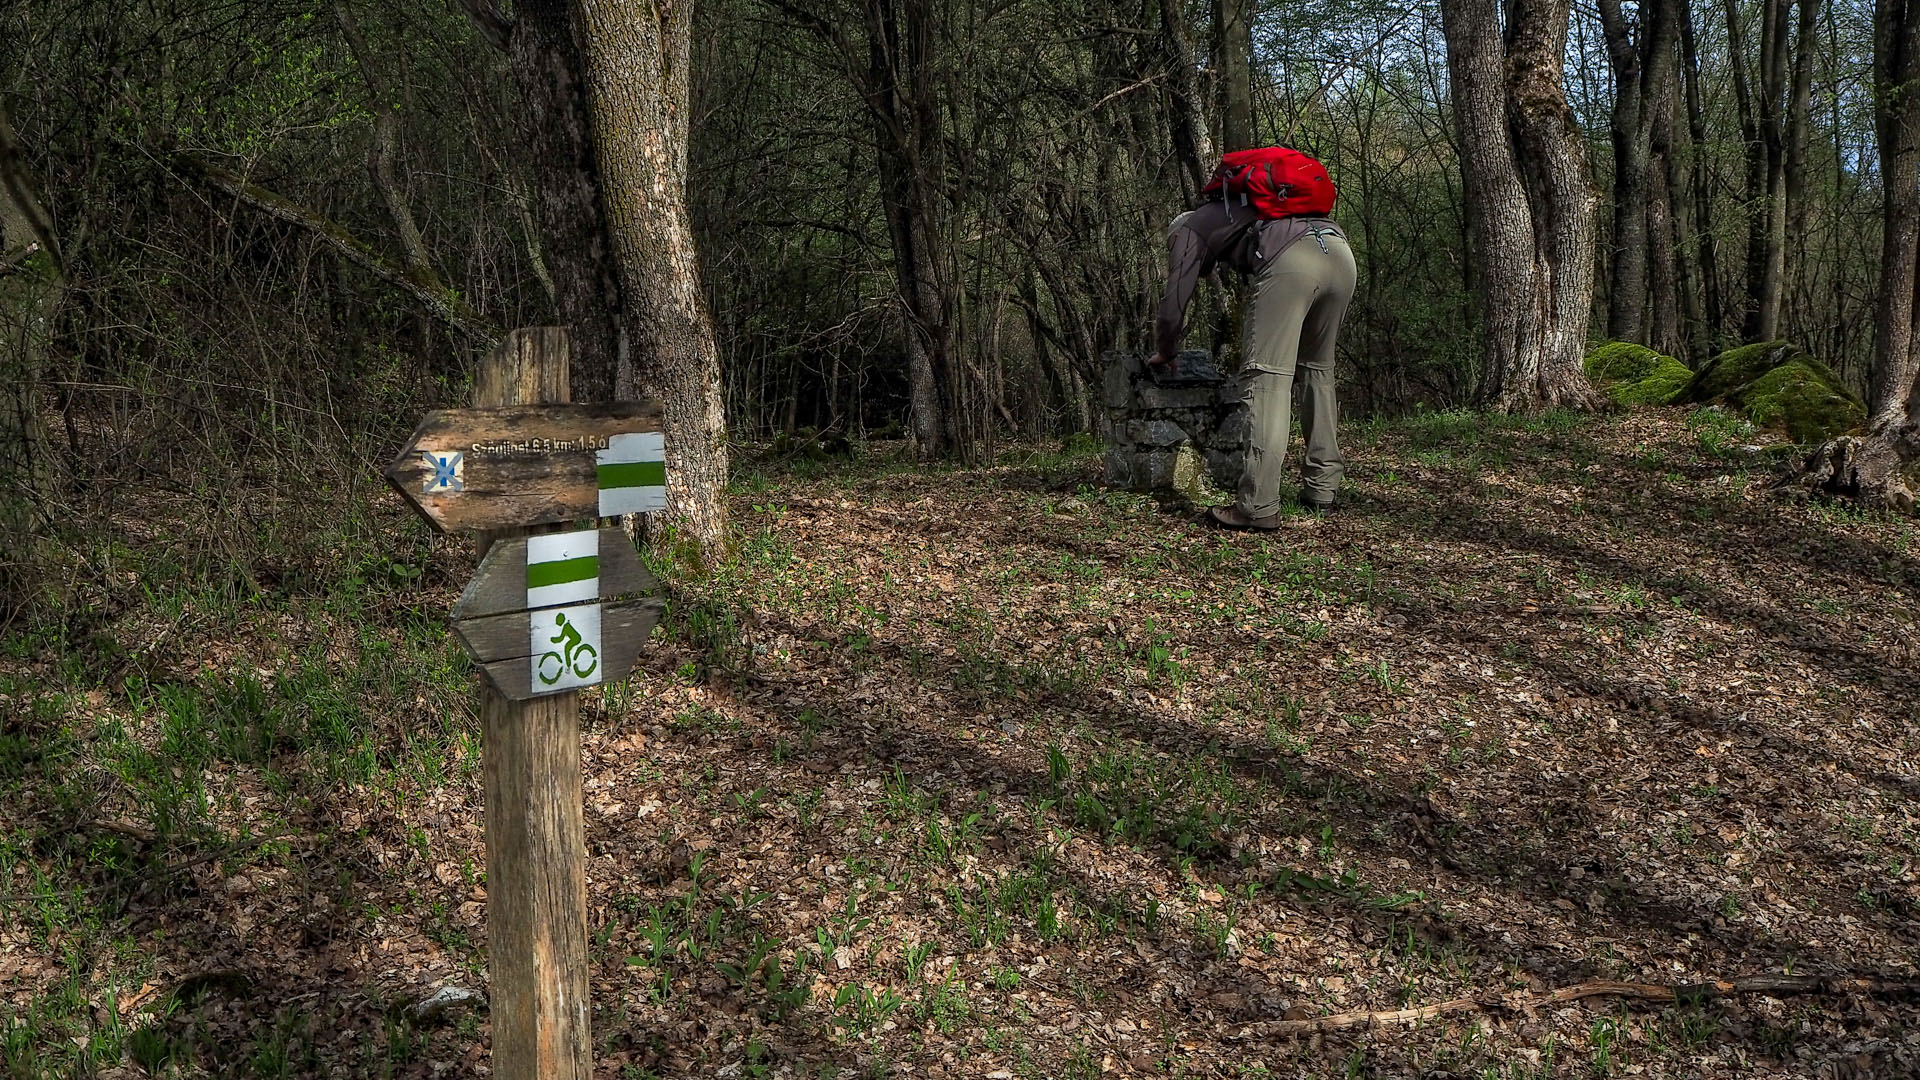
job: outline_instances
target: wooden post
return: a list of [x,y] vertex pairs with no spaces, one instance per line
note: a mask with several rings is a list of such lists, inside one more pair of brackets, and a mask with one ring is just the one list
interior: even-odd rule
[[[493,1076],[498,1080],[591,1080],[584,834],[578,692],[568,692],[515,703],[483,681],[486,872]],[[476,408],[568,402],[570,343],[563,327],[514,330],[480,362],[473,396]],[[482,556],[493,540],[532,531],[520,529],[482,535]]]

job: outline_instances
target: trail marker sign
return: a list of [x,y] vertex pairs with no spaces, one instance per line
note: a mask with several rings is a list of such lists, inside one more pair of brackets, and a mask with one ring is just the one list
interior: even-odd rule
[[438,410],[429,412],[385,473],[392,485],[439,531],[492,530],[656,511],[665,508],[665,456],[660,409],[656,404],[627,402],[606,404],[540,405]]
[[517,701],[625,678],[658,619],[661,601],[632,595],[652,588],[656,581],[641,563],[623,529],[611,527],[513,538],[494,543],[454,609],[454,630],[494,687],[506,698]]
[[[486,676],[479,708],[483,737],[492,1075],[497,1080],[592,1080],[589,957],[578,689],[626,677],[658,618],[661,602],[637,595],[655,585],[622,529],[578,526],[595,519],[665,508],[665,469],[660,407],[652,403],[569,405],[570,342],[563,327],[515,329],[483,357],[476,371],[473,408],[430,412],[385,475],[437,531],[478,531],[483,561],[454,609],[454,629]],[[532,533],[532,526],[572,523],[573,530]]]

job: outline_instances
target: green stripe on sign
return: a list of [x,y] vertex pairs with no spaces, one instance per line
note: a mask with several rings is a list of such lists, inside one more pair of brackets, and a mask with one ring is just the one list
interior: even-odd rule
[[638,462],[599,464],[597,468],[599,489],[651,486],[663,486],[665,479],[665,463],[661,461],[644,461]]
[[596,578],[598,574],[598,556],[583,556],[574,558],[549,562],[529,563],[527,567],[527,585],[529,589]]

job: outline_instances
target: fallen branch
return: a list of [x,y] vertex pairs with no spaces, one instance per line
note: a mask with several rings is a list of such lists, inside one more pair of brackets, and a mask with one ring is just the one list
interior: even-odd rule
[[1352,1029],[1414,1024],[1458,1013],[1501,1010],[1525,1012],[1545,1006],[1604,996],[1663,1003],[1694,1002],[1746,995],[1849,994],[1903,996],[1920,994],[1920,979],[1867,976],[1811,976],[1761,975],[1700,983],[1668,985],[1597,980],[1548,991],[1492,994],[1454,999],[1429,1006],[1398,1010],[1344,1012],[1316,1018],[1251,1022],[1238,1029],[1232,1037],[1293,1036]]

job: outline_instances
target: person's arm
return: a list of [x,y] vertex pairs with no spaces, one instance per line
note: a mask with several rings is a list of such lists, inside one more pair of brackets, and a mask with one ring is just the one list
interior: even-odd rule
[[1185,313],[1199,279],[1205,271],[1207,261],[1204,243],[1197,232],[1183,223],[1177,223],[1169,234],[1168,278],[1155,317],[1156,354],[1152,363],[1172,363],[1178,355]]

